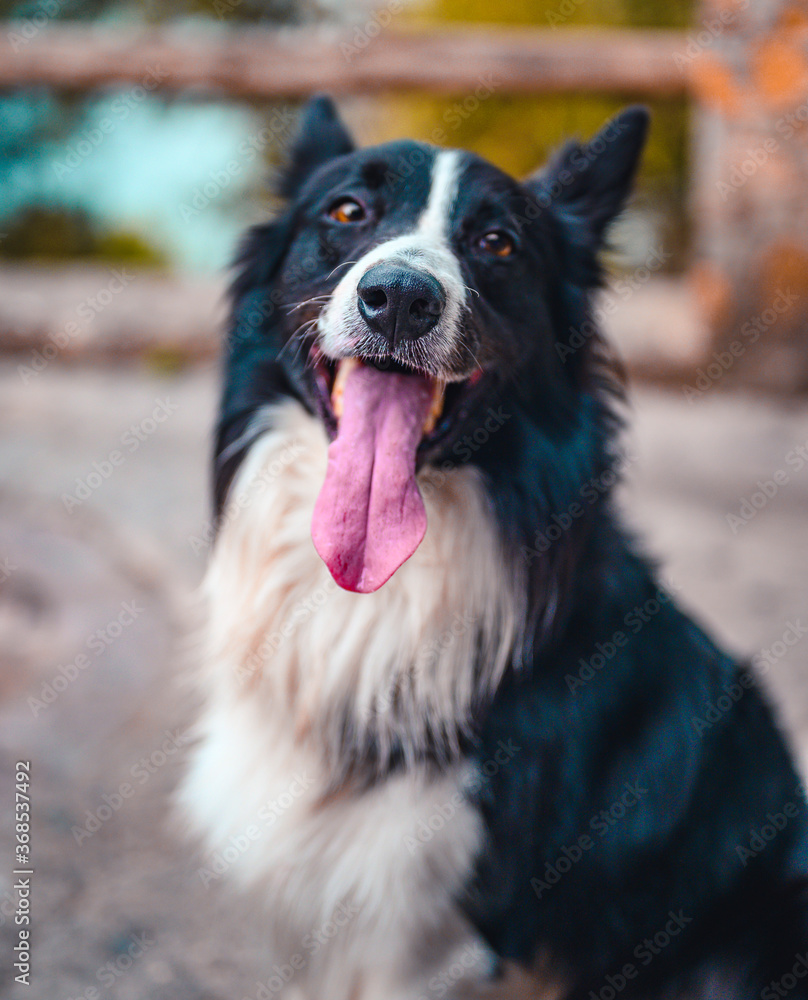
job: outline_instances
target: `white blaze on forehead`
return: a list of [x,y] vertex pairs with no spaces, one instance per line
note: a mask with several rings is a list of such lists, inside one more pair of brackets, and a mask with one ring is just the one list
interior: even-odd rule
[[460,154],[458,150],[439,152],[433,164],[430,192],[427,205],[419,220],[418,231],[431,236],[437,240],[444,240],[448,237],[451,212],[457,195],[460,170]]
[[373,350],[373,344],[365,348],[369,331],[357,308],[357,288],[360,278],[375,264],[387,262],[413,266],[433,276],[445,291],[446,303],[441,319],[429,335],[418,342],[421,350],[427,352],[433,371],[447,379],[450,372],[450,362],[457,356],[461,315],[466,301],[466,289],[458,260],[449,243],[451,215],[457,196],[461,172],[462,152],[453,150],[437,152],[432,166],[428,198],[415,226],[410,232],[387,240],[368,251],[345,273],[318,319],[319,344],[328,357],[341,358],[361,354],[364,349]]

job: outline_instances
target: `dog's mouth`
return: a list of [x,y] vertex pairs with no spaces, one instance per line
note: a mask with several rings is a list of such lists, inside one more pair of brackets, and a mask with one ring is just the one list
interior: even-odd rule
[[366,594],[379,589],[416,550],[426,532],[426,510],[415,478],[419,467],[449,439],[457,422],[465,413],[483,378],[479,370],[465,381],[447,383],[397,363],[355,358],[332,361],[314,346],[311,357],[318,406],[331,439],[326,477],[316,504],[312,526],[314,544],[338,584],[345,589]]
[[453,375],[451,380],[440,379],[398,362],[385,359],[350,357],[338,360],[327,357],[317,346],[312,346],[309,353],[310,369],[312,371],[316,405],[330,440],[336,439],[342,413],[345,387],[349,375],[356,368],[366,366],[384,375],[403,375],[423,378],[431,388],[431,405],[423,426],[421,438],[416,453],[416,466],[419,470],[451,437],[454,429],[468,414],[470,404],[480,395],[480,387],[485,375],[481,368],[475,369],[467,378],[459,380]]

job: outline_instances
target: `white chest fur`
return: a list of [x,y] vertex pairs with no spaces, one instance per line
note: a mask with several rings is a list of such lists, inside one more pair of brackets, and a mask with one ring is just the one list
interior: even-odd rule
[[[296,403],[271,412],[271,426],[251,448],[235,483],[205,584],[209,603],[207,662],[202,678],[208,702],[200,726],[201,739],[183,790],[183,802],[211,850],[226,848],[234,837],[248,845],[234,863],[234,874],[260,889],[276,914],[275,943],[285,954],[298,953],[339,908],[350,915],[348,937],[362,943],[363,955],[390,956],[391,945],[436,927],[458,923],[450,900],[465,878],[480,845],[479,819],[458,794],[465,776],[457,764],[439,774],[414,765],[360,792],[334,787],[346,741],[359,748],[372,743],[383,756],[397,745],[414,759],[428,742],[457,739],[477,698],[497,684],[512,646],[514,618],[513,588],[503,577],[499,544],[476,473],[470,469],[420,476],[428,517],[427,535],[414,556],[376,594],[356,595],[337,588],[315,550],[310,535],[312,510],[325,473],[327,443],[321,426]],[[329,995],[338,995],[332,968]]]

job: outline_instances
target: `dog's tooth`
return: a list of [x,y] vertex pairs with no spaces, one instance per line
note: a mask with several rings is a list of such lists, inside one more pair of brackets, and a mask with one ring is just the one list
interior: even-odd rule
[[332,408],[335,416],[338,420],[342,414],[342,406],[344,389],[348,376],[355,368],[360,366],[361,362],[357,358],[351,357],[342,360],[339,364],[336,374],[332,391],[331,396]]
[[436,381],[434,385],[432,403],[423,428],[423,435],[430,434],[434,429],[442,413],[443,409],[445,393],[445,383]]

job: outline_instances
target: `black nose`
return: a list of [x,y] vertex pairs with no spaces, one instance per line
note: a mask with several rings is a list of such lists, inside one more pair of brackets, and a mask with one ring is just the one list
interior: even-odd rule
[[357,287],[359,311],[370,328],[385,338],[393,349],[403,341],[418,339],[433,328],[439,320],[445,305],[445,295],[439,282],[433,277],[423,272],[401,265],[386,263],[380,263],[369,268],[359,281]]

